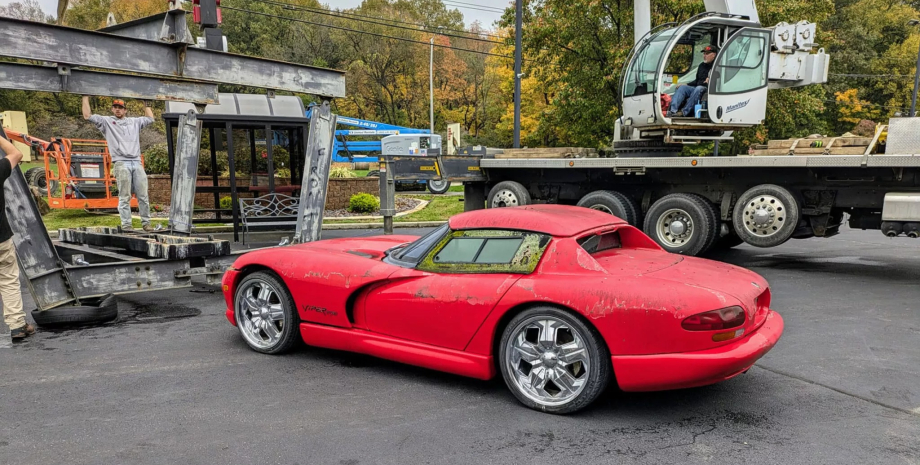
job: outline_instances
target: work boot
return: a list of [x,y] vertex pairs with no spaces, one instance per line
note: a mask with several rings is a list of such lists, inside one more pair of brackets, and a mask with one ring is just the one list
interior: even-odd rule
[[11,330],[11,338],[14,340],[23,339],[35,333],[35,327],[27,323],[25,326]]
[[121,229],[123,232],[130,233],[134,232],[134,230],[133,226],[122,226]]
[[150,232],[154,230],[152,226],[149,224],[144,224],[143,226],[143,230],[146,232]]

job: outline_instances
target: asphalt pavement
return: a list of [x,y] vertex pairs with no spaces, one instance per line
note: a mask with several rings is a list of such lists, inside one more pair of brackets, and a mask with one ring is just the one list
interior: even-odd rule
[[[786,330],[778,345],[746,374],[713,386],[668,392],[632,394],[611,390],[587,410],[571,416],[552,416],[521,407],[500,380],[484,382],[358,355],[305,347],[282,357],[251,352],[224,316],[224,302],[216,285],[119,297],[120,320],[100,327],[40,332],[25,342],[12,345],[0,334],[0,464],[501,464],[740,463],[793,464],[919,464],[920,455],[920,240],[885,238],[879,231],[846,231],[831,239],[793,240],[778,248],[759,249],[744,245],[713,258],[748,267],[768,278],[773,290],[773,307],[785,317]],[[324,231],[324,238],[376,234],[372,231]],[[420,234],[421,230],[396,230],[400,233]]]

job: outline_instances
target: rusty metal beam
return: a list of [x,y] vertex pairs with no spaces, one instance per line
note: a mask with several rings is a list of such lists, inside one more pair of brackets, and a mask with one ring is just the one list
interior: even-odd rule
[[195,41],[188,27],[186,16],[187,12],[180,9],[175,9],[158,14],[100,29],[98,31],[125,37],[137,38],[146,40],[173,43],[179,42],[194,45]]
[[11,63],[0,63],[0,88],[34,91],[57,92],[66,92],[76,94],[131,98],[149,100],[175,100],[200,104],[218,103],[217,84],[164,78],[85,71],[71,68],[67,66],[41,66]]
[[176,150],[176,157],[172,174],[172,191],[169,221],[169,227],[172,231],[187,235],[191,234],[193,223],[194,206],[202,124],[194,111],[189,110],[187,114],[179,117],[177,129]]
[[16,58],[44,61],[61,65],[93,67],[98,69],[167,76],[174,78],[230,84],[311,94],[332,98],[345,96],[345,80],[343,71],[320,68],[189,47],[185,44],[170,44],[120,36],[4,17],[0,17],[0,55]]
[[197,257],[209,257],[229,255],[230,251],[229,241],[163,235],[159,234],[139,235],[120,234],[116,228],[100,227],[83,227],[72,229],[59,229],[59,237],[61,242],[94,246],[119,248],[151,258],[179,260]]
[[332,113],[329,102],[325,100],[323,104],[313,109],[309,127],[309,132],[305,149],[306,153],[298,215],[298,220],[294,237],[293,243],[309,242],[319,240],[321,236],[322,223],[327,193],[329,172],[331,167],[334,133],[336,122],[336,115]]
[[108,263],[68,268],[75,292],[82,298],[100,297],[109,294],[126,294],[188,287],[192,285],[192,277],[205,276],[211,284],[218,283],[222,275],[239,255],[227,255],[227,256],[178,260],[146,260],[139,262]]

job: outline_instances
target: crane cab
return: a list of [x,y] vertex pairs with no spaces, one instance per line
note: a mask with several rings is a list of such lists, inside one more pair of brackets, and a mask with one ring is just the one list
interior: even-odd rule
[[[623,115],[617,121],[618,130],[614,150],[648,146],[649,142],[657,141],[666,147],[709,140],[731,140],[732,131],[764,123],[766,111],[771,49],[771,30],[760,27],[759,23],[742,16],[716,13],[703,13],[679,25],[672,23],[662,25],[648,32],[631,51],[621,79],[622,105]],[[717,48],[708,82],[702,85],[699,106],[692,105],[690,115],[668,115],[669,106],[679,87],[696,80],[698,69],[704,60],[702,50],[708,46]]]

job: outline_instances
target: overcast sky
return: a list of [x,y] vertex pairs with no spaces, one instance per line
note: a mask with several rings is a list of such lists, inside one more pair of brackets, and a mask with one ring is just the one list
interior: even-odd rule
[[[450,0],[447,0],[448,4],[452,4],[449,8],[455,8],[464,14],[464,22],[468,25],[477,20],[486,28],[491,28],[494,22],[500,18],[500,13],[488,11],[481,11],[484,9],[504,8],[508,2],[501,0],[458,0],[464,4],[457,4]],[[334,0],[320,1],[336,9],[352,8],[361,5],[361,0]],[[38,0],[47,14],[52,15],[56,15],[58,0]],[[0,0],[0,5],[7,5],[17,0]],[[471,6],[475,4],[482,7]]]

